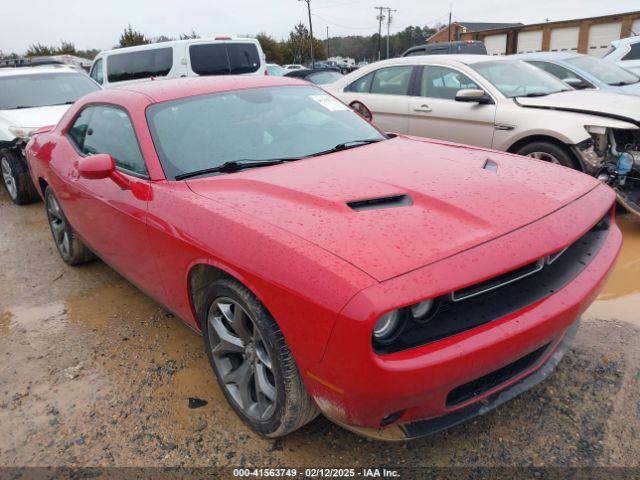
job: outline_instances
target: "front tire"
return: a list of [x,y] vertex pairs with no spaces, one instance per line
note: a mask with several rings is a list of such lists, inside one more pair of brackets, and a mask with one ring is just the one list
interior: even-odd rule
[[2,149],[0,152],[0,169],[2,176],[2,181],[13,203],[17,205],[24,205],[35,202],[39,200],[39,196],[33,184],[25,161],[21,159],[17,153],[8,149]]
[[55,244],[64,262],[73,266],[85,263],[94,259],[95,255],[84,244],[79,238],[69,223],[51,187],[47,187],[45,191],[45,203],[48,220]]
[[571,169],[581,170],[579,165],[567,149],[559,145],[550,142],[542,141],[536,141],[525,145],[516,152],[519,155],[525,156],[561,165]]
[[315,418],[320,413],[305,388],[292,355],[281,331],[272,317],[258,299],[243,285],[232,279],[221,279],[211,284],[206,293],[206,308],[202,316],[203,336],[206,350],[219,385],[228,401],[238,416],[257,433],[272,438],[286,435],[298,429]]

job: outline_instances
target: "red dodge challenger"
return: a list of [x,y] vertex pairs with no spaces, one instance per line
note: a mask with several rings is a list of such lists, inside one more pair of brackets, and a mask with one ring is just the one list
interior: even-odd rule
[[53,238],[64,261],[73,266],[99,257],[202,334],[213,371],[231,407],[253,430],[270,437],[289,434],[322,413],[345,428],[378,438],[403,440],[436,432],[492,409],[544,379],[566,351],[580,316],[598,293],[621,247],[621,234],[613,219],[614,192],[591,177],[556,165],[482,149],[382,133],[343,104],[316,87],[294,79],[267,77],[218,77],[147,82],[90,94],[75,104],[56,127],[41,129],[27,146],[30,172],[44,199]]

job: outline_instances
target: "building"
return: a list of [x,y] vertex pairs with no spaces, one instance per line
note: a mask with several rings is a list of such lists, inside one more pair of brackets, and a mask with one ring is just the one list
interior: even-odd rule
[[640,34],[640,11],[587,18],[534,24],[500,27],[464,32],[460,34],[460,40],[479,40],[484,42],[489,54],[499,55],[545,51],[570,51],[597,56],[603,56],[609,48],[611,42],[618,39]]
[[[523,25],[522,23],[493,23],[471,22],[460,22],[456,21],[444,27],[427,39],[426,43],[437,43],[461,40],[461,35],[468,33],[493,29],[500,29]],[[449,35],[449,31],[451,31],[451,35]]]

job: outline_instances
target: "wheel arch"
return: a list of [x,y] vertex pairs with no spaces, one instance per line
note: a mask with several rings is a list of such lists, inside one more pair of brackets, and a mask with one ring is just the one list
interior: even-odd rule
[[199,260],[192,263],[188,270],[186,281],[187,293],[193,315],[197,323],[197,328],[202,330],[202,326],[201,321],[205,306],[205,296],[207,288],[212,282],[224,278],[232,279],[240,283],[245,287],[268,309],[262,297],[246,276],[239,272],[211,261]]
[[571,147],[564,142],[553,136],[544,134],[535,134],[518,139],[506,149],[507,152],[516,154],[519,150],[530,143],[539,142],[548,142],[562,149],[574,160],[575,164],[580,166],[581,171],[584,171],[584,167],[581,160],[574,152]]

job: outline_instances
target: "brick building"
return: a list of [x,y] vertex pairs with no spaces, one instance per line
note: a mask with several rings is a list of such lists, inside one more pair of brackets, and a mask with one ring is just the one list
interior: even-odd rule
[[484,42],[489,54],[498,55],[544,51],[574,51],[595,56],[603,56],[608,49],[611,41],[635,35],[640,35],[640,11],[631,12],[588,18],[524,25],[491,28],[460,33],[460,40],[479,40]]
[[[495,29],[500,29],[524,25],[521,23],[494,23],[472,22],[452,22],[450,28],[448,25],[439,30],[439,31],[427,39],[427,43],[437,43],[461,40],[461,36],[464,34],[474,32]],[[451,29],[451,36],[449,36],[449,32]]]

